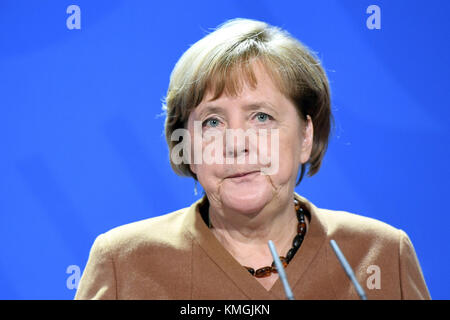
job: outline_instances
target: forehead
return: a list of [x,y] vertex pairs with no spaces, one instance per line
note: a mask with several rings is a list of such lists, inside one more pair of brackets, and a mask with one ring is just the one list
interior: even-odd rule
[[[196,109],[199,110],[212,105],[218,105],[218,102],[234,102],[239,101],[241,105],[250,108],[257,106],[266,106],[278,104],[281,100],[286,98],[273,78],[273,75],[267,71],[267,67],[260,63],[254,62],[251,66],[251,70],[247,70],[236,67],[231,70],[229,74],[229,78],[224,80],[226,83],[222,83],[223,88],[218,88],[221,83],[214,83],[214,76],[211,80],[211,83],[208,87],[202,100],[199,104]],[[226,86],[229,82],[230,86]],[[220,82],[220,80],[215,79]]]

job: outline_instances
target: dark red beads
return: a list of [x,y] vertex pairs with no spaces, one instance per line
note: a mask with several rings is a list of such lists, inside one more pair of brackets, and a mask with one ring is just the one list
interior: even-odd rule
[[304,222],[300,222],[298,223],[297,232],[299,234],[304,234],[306,231],[306,223]]
[[253,268],[249,267],[246,267],[245,265],[245,267],[253,277],[255,274],[255,270]]
[[292,248],[287,252],[286,257],[287,262],[289,263],[297,251],[299,249],[294,247]]
[[[287,253],[285,257],[280,257],[280,259],[285,269],[289,263],[300,247],[304,239],[306,232],[307,226],[306,228],[305,214],[308,210],[305,205],[301,203],[296,199],[294,199],[294,204],[298,221],[297,234],[293,240],[292,247]],[[274,261],[271,266],[264,267],[256,270],[256,272],[253,268],[245,267],[249,272],[253,276],[260,278],[268,277],[273,273],[278,273]]]
[[272,267],[262,267],[264,268],[257,269],[255,272],[255,277],[260,278],[262,278],[270,276],[272,272]]
[[292,246],[298,248],[299,248],[303,240],[303,236],[301,234],[297,234],[293,240]]
[[[286,268],[288,264],[287,259],[284,257],[281,256],[279,257],[282,264],[284,268]],[[271,266],[272,268],[272,272],[274,273],[278,273],[277,268],[276,270],[275,262],[273,262]]]

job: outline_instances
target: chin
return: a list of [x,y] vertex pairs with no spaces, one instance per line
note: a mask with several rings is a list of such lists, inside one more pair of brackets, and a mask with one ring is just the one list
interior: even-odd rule
[[223,205],[234,211],[242,212],[240,213],[245,214],[250,214],[257,213],[263,209],[265,205],[271,201],[272,194],[271,190],[266,187],[260,185],[254,188],[250,188],[246,190],[242,190],[239,188],[233,188],[222,190],[221,200]]

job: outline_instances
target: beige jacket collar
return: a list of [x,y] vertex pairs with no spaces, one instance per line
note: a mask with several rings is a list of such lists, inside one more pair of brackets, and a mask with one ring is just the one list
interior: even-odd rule
[[[206,194],[202,199],[200,199],[191,205],[186,212],[184,224],[194,240],[234,283],[249,299],[261,300],[276,299],[285,299],[285,292],[279,278],[268,292],[254,277],[252,277],[248,272],[222,245],[216,238],[204,222],[198,209],[200,202],[206,198]],[[292,288],[301,285],[302,278],[321,250],[324,245],[327,245],[327,226],[325,221],[318,213],[319,209],[312,204],[309,200],[295,193],[295,197],[307,206],[311,214],[309,222],[309,227],[302,245],[286,269],[287,278]]]

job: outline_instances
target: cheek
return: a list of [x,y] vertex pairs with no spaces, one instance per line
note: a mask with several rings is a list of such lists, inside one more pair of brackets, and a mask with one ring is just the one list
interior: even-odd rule
[[218,177],[217,168],[213,165],[198,164],[196,167],[197,173],[196,173],[198,181],[207,194],[217,194],[220,183],[220,179]]
[[291,180],[296,179],[296,174],[298,170],[300,163],[300,137],[294,132],[290,131],[285,133],[280,132],[279,145],[278,151],[279,163],[279,168],[278,172],[271,177],[275,184],[281,184],[286,183]]
[[214,157],[221,152],[221,148],[217,146],[213,143],[205,143],[200,142],[201,148],[202,149],[197,151],[201,154],[198,157],[199,163],[191,165],[195,168],[196,174],[199,182],[207,193],[213,193],[217,191],[220,182],[223,175],[224,168],[221,162]]
[[203,133],[199,132],[189,132],[192,138],[190,151],[191,153],[191,162],[190,166],[192,171],[196,173],[198,177],[203,177],[206,179],[209,177],[219,176],[223,170],[222,168],[223,158],[223,141],[222,133],[219,131],[209,130],[211,131]]

